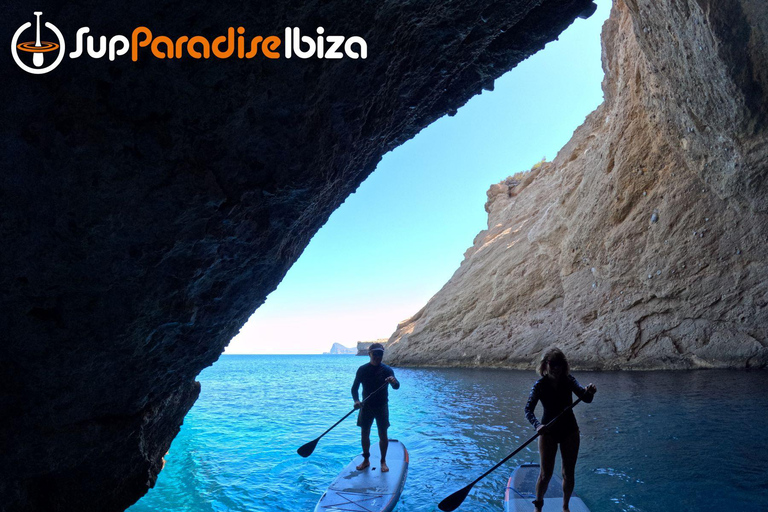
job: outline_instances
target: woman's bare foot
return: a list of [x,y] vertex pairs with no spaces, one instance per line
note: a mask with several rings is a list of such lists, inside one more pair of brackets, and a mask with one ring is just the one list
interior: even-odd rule
[[385,461],[386,460],[381,460],[380,464],[381,470],[382,473],[390,471],[389,470],[389,469]]
[[358,470],[362,470],[370,466],[370,463],[368,459],[364,459],[362,463],[355,468]]

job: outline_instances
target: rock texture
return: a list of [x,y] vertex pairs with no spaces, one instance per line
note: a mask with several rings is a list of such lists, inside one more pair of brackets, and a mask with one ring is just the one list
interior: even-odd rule
[[[0,122],[0,236],[0,506],[3,511],[111,511],[125,509],[154,484],[164,455],[200,389],[194,377],[218,358],[224,347],[278,283],[328,216],[375,167],[383,155],[444,114],[454,111],[508,70],[558,36],[580,13],[591,12],[592,0],[480,0],[471,2],[387,1],[184,2],[160,0],[112,3],[85,1],[35,5],[63,32],[72,51],[76,29],[87,25],[95,37],[129,33],[145,24],[157,35],[215,37],[241,24],[249,35],[282,34],[286,25],[365,38],[369,52],[367,60],[193,60],[67,59],[48,75],[28,75],[3,58]],[[34,19],[30,6],[20,2],[4,8],[0,38],[7,43],[20,25]]]
[[361,356],[368,356],[368,351],[371,345],[375,343],[379,343],[383,345],[386,351],[387,346],[388,347],[386,338],[378,339],[370,341],[358,341],[356,348],[356,355]]
[[603,30],[604,104],[591,114],[553,161],[492,186],[488,192],[488,229],[478,235],[452,279],[415,316],[400,324],[391,338],[387,361],[401,365],[480,365],[531,368],[543,349],[554,344],[562,347],[575,367],[595,369],[651,369],[731,367],[765,367],[768,363],[768,129],[768,13],[763,0],[617,0]]

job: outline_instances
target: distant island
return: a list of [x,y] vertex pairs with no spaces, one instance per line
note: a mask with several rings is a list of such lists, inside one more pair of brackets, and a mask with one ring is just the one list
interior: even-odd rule
[[329,352],[323,352],[324,355],[351,355],[366,356],[368,353],[368,348],[374,343],[379,343],[386,347],[388,339],[386,338],[369,341],[357,341],[356,347],[350,348],[338,343],[333,343],[333,344]]
[[359,352],[357,348],[350,348],[345,346],[338,343],[334,343],[331,348],[329,352],[325,352],[322,354],[329,355],[355,355]]

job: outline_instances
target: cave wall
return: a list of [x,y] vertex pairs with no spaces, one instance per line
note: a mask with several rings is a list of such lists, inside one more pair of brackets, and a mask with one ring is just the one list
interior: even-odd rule
[[[107,4],[88,0],[75,3],[42,1],[34,5],[63,32],[72,52],[76,29],[87,25],[94,36],[124,34],[143,24],[159,35],[204,35],[212,39],[241,24],[252,34],[281,34],[287,25],[365,38],[369,51],[367,60],[251,60],[67,59],[48,75],[30,75],[20,70],[7,55],[2,61],[2,110],[0,114],[0,296],[0,511],[123,510],[154,485],[164,454],[200,391],[194,376],[217,359],[229,341],[276,285],[332,211],[371,173],[382,156],[446,113],[450,114],[508,70],[552,40],[579,15],[593,12],[591,0],[532,0],[456,2],[407,1],[183,2],[160,0]],[[21,23],[35,20],[28,5],[5,6],[0,32],[7,43]]]
[[490,186],[487,199],[488,229],[478,234],[455,275],[415,316],[401,323],[390,339],[389,363],[474,366],[532,368],[541,352],[551,345],[561,346],[577,369],[765,368],[768,364],[768,192],[766,183],[768,155],[768,10],[762,0],[722,2],[701,0],[617,0],[603,30],[604,103],[586,119],[553,161]]

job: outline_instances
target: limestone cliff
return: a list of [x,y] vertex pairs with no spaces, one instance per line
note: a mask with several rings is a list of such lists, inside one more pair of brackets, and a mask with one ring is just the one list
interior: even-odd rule
[[[558,36],[577,16],[592,13],[592,0],[479,0],[474,2],[307,0],[206,2],[166,0],[43,2],[34,6],[63,33],[71,52],[78,28],[88,26],[96,41],[146,25],[156,35],[177,38],[200,35],[213,39],[242,26],[249,36],[282,34],[286,27],[300,27],[305,35],[323,26],[327,35],[361,36],[368,43],[367,59],[148,59],[68,58],[48,75],[27,74],[7,55],[1,60],[0,165],[0,506],[3,511],[112,511],[125,509],[154,485],[165,453],[200,390],[194,377],[218,358],[224,347],[278,283],[320,226],[376,166],[382,156],[446,113],[450,114],[508,70]],[[4,6],[0,32],[6,52],[16,30],[34,20],[30,3],[16,2]]]
[[383,339],[379,339],[368,341],[358,341],[356,348],[356,355],[361,356],[368,356],[368,350],[373,343],[379,343],[386,347],[387,347],[387,339],[385,338]]
[[488,229],[478,235],[452,279],[415,316],[400,324],[391,338],[387,361],[398,364],[481,365],[530,368],[544,347],[559,344],[578,368],[613,369],[764,367],[768,364],[768,161],[768,11],[763,0],[617,0],[603,30],[604,103],[593,112],[552,162],[492,186],[488,192]]

